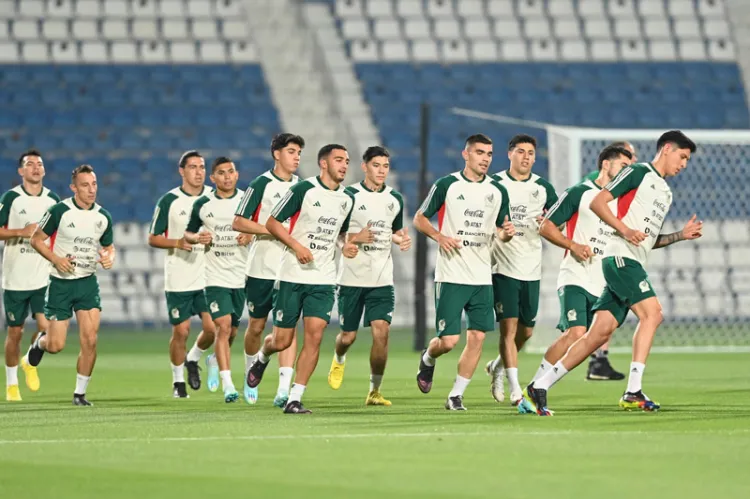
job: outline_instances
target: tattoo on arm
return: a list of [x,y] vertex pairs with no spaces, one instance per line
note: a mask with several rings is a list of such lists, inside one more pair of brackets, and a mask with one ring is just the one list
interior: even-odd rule
[[653,248],[655,249],[665,247],[672,244],[684,239],[682,232],[675,232],[669,234],[659,235],[657,238]]

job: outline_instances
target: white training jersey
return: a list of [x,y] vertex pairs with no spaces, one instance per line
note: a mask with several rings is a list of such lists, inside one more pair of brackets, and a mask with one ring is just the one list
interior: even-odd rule
[[[51,268],[51,264],[31,247],[29,238],[16,237],[6,240],[3,253],[2,286],[4,290],[23,291],[39,289],[47,285]],[[48,189],[43,187],[39,195],[31,195],[20,185],[4,193],[0,199],[0,225],[8,229],[22,229],[30,224],[38,223],[49,208],[60,201],[59,197]]]
[[374,242],[359,244],[358,254],[353,258],[347,258],[342,255],[339,267],[338,285],[361,287],[372,287],[393,286],[392,233],[403,229],[403,199],[400,193],[385,185],[380,191],[373,191],[366,187],[364,181],[347,187],[346,191],[354,197],[354,204],[349,225],[349,234],[356,234],[368,226],[373,233]]
[[[235,215],[251,220],[260,224],[265,225],[273,209],[287,193],[300,179],[294,174],[288,182],[276,176],[272,171],[267,171],[251,182],[248,187]],[[277,276],[282,255],[285,249],[285,245],[270,235],[255,235],[251,244],[245,272],[247,276],[260,279],[275,280]],[[285,220],[282,225],[289,230],[289,220]]]
[[50,276],[60,279],[72,280],[87,277],[96,272],[99,248],[113,245],[113,228],[111,215],[99,205],[95,203],[88,209],[80,207],[73,198],[68,198],[50,207],[39,223],[39,227],[45,234],[49,236],[50,246],[55,255],[62,257],[73,257],[74,272],[61,274],[53,265],[50,271]]
[[[155,209],[149,233],[156,235],[163,235],[168,238],[178,239],[183,237],[195,201],[204,195],[208,195],[214,191],[210,186],[205,186],[198,196],[188,195],[181,187],[174,188],[160,198]],[[205,249],[203,245],[196,244],[191,251],[174,248],[168,249],[164,263],[165,291],[170,292],[197,291],[205,287],[204,271]]]
[[491,246],[497,235],[497,228],[501,227],[505,217],[509,215],[509,197],[505,188],[487,175],[481,181],[469,181],[462,172],[457,172],[437,180],[419,210],[426,217],[438,216],[438,230],[444,235],[461,240],[461,249],[448,252],[438,248],[435,275],[435,282],[443,282],[473,285],[491,285]]
[[510,199],[510,218],[516,229],[516,234],[510,241],[505,243],[496,238],[493,247],[493,274],[500,274],[522,281],[535,281],[541,279],[542,244],[537,219],[557,201],[557,196],[553,187],[544,179],[533,173],[525,180],[516,180],[507,169],[493,176],[495,180],[506,188]]
[[205,287],[213,286],[234,289],[245,288],[244,266],[247,260],[248,248],[239,244],[238,238],[240,233],[232,229],[234,215],[240,203],[244,191],[237,189],[231,197],[224,198],[218,197],[218,190],[200,197],[193,205],[189,221],[186,228],[187,232],[198,233],[203,227],[213,235],[212,243],[205,248]]
[[646,234],[646,239],[637,246],[630,243],[616,233],[611,238],[605,250],[605,256],[618,256],[635,260],[645,267],[649,255],[661,230],[673,199],[671,190],[666,182],[650,163],[638,163],[625,168],[605,187],[617,199],[617,216],[628,227]]
[[331,190],[323,184],[319,177],[311,177],[295,184],[273,211],[271,216],[280,221],[290,220],[290,233],[293,238],[311,251],[314,261],[304,265],[299,263],[294,252],[287,247],[283,253],[277,280],[294,283],[322,285],[336,285],[336,273],[335,251],[339,234],[347,232],[353,204],[353,196],[340,186],[335,190]]
[[[567,250],[561,262],[557,285],[558,289],[567,286],[579,286],[594,296],[599,297],[606,284],[602,271],[601,262],[606,247],[613,232],[612,228],[600,219],[590,208],[591,201],[602,189],[595,183],[587,180],[566,190],[548,212],[545,218],[557,226],[565,225],[565,232],[568,239],[578,244],[588,245],[592,250],[593,256],[584,262],[577,261]],[[617,203],[615,199],[607,205],[615,215],[617,210]]]

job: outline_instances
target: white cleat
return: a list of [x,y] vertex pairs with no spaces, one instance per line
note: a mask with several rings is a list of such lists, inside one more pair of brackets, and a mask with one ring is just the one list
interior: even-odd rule
[[510,399],[511,403],[512,406],[516,407],[524,400],[523,393],[522,391],[512,391],[510,395]]
[[494,399],[499,403],[503,402],[505,398],[504,384],[505,372],[504,368],[501,362],[497,362],[494,371],[492,367],[493,360],[486,364],[485,371],[487,375],[491,376],[491,393]]

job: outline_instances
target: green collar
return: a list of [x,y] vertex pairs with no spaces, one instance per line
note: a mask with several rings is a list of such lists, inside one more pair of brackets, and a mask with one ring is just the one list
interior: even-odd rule
[[360,184],[362,188],[369,192],[374,192],[379,193],[384,191],[386,187],[386,186],[384,183],[381,189],[377,191],[375,191],[371,189],[366,186],[364,181],[361,181]]
[[83,208],[76,203],[75,197],[72,197],[71,199],[74,206],[80,210],[87,211],[93,210],[95,203],[92,203],[91,207],[87,208]]
[[510,169],[509,168],[506,172],[507,176],[513,181],[520,182],[528,182],[531,178],[531,174],[530,172],[529,177],[523,180],[519,180],[515,178],[511,175]]
[[192,195],[187,193],[181,186],[179,188],[182,193],[189,197],[198,197],[202,195],[205,191],[205,184],[202,188],[200,193],[196,195]]
[[333,190],[326,186],[322,181],[320,177],[321,176],[316,176],[316,178],[320,186],[327,190],[331,191],[338,191],[340,187],[340,186]]
[[44,190],[43,186],[42,188],[39,193],[39,194],[34,195],[28,192],[23,185],[22,183],[20,186],[23,191],[27,196],[36,197],[41,197],[44,191]]
[[655,168],[650,162],[645,163],[650,167],[650,169],[654,172],[661,178],[663,178],[663,177]]
[[214,189],[213,193],[216,198],[222,200],[231,199],[235,197],[238,193],[238,189],[235,187],[233,194],[230,196],[225,198],[218,195],[219,190],[218,189]]
[[269,172],[273,177],[279,181],[284,182],[291,182],[293,178],[293,175],[291,176],[289,180],[285,180],[280,177],[274,173],[273,168],[269,170]]
[[460,173],[461,177],[466,181],[470,183],[482,183],[487,178],[487,174],[483,175],[481,179],[474,181],[468,179],[464,173],[464,170],[461,170]]

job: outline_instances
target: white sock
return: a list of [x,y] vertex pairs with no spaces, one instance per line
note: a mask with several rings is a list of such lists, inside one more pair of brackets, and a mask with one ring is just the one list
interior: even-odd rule
[[184,372],[184,364],[177,365],[171,364],[172,373],[173,379],[173,383],[177,383],[180,382],[185,383]]
[[379,390],[382,383],[383,375],[379,375],[371,374],[370,377],[370,392],[374,391]]
[[630,371],[627,386],[627,392],[634,393],[640,391],[642,388],[642,377],[646,367],[644,363],[631,362],[630,367]]
[[450,393],[449,392],[449,397],[459,396],[463,396],[464,392],[471,380],[470,378],[465,378],[457,375],[455,380],[454,385]]
[[270,361],[270,357],[265,354],[262,348],[261,348],[258,353],[257,355],[258,359],[261,363],[266,364]]
[[296,401],[300,402],[305,390],[306,386],[294,383],[291,387],[289,394],[288,402]]
[[334,360],[339,364],[344,364],[346,359],[346,354],[339,356],[335,351],[334,353]]
[[490,368],[491,371],[494,371],[498,366],[502,366],[502,358],[499,354],[491,363]]
[[247,372],[258,357],[258,354],[250,355],[246,353],[245,354],[245,372]]
[[85,395],[86,393],[87,387],[91,378],[90,376],[85,376],[77,373],[76,380],[76,385],[74,393],[80,395]]
[[559,361],[538,380],[534,382],[534,388],[548,390],[568,373],[568,370],[563,366],[562,361]]
[[230,388],[234,391],[234,385],[231,376],[231,370],[226,370],[224,371],[220,371],[219,373],[222,384],[223,391],[227,392]]
[[289,393],[291,383],[294,370],[292,367],[279,367],[279,382],[278,386],[277,393]]
[[510,388],[512,394],[517,394],[521,393],[521,389],[518,378],[518,367],[514,368],[506,368],[506,372]]
[[196,342],[193,346],[189,351],[187,355],[186,360],[192,362],[199,362],[202,355],[205,351],[199,348]]
[[532,380],[532,382],[534,382],[541,378],[548,370],[552,369],[553,365],[548,361],[544,358],[543,358],[540,366],[537,371]]
[[436,359],[430,356],[428,349],[424,354],[422,358],[422,361],[429,367],[434,367]]
[[18,366],[11,367],[7,366],[5,367],[6,375],[6,386],[18,385]]

